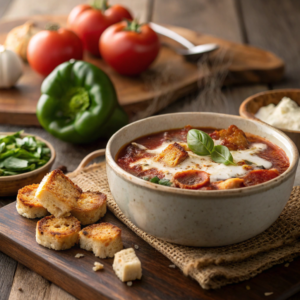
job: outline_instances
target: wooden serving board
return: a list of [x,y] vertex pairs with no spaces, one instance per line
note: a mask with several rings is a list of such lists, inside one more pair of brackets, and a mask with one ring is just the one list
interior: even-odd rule
[[[224,287],[218,290],[203,290],[196,281],[184,276],[178,268],[174,269],[169,267],[170,261],[137,236],[113,215],[109,211],[102,220],[111,223],[122,229],[122,238],[125,248],[139,246],[136,252],[141,261],[143,269],[143,276],[141,280],[136,280],[130,288],[117,278],[112,268],[113,259],[98,259],[90,252],[75,247],[69,250],[57,251],[47,249],[35,243],[35,234],[36,220],[30,220],[22,217],[16,212],[15,202],[0,209],[0,250],[62,288],[77,298],[93,300],[104,299],[124,300],[167,299],[230,300],[265,299],[265,292],[274,292],[268,299],[284,300],[300,290],[300,259],[295,260],[287,267],[280,265],[268,270],[248,281]],[[104,264],[104,270],[93,273],[92,268],[95,260]],[[85,257],[78,259],[73,257],[78,253],[83,253]],[[250,287],[249,291],[246,286]]]
[[[216,43],[220,45],[220,49],[210,55],[204,67],[203,62],[199,67],[195,64],[189,62],[169,48],[163,46],[157,59],[150,69],[136,77],[127,77],[119,75],[115,72],[101,60],[86,54],[84,59],[96,65],[107,72],[115,85],[120,103],[125,109],[132,121],[152,115],[180,97],[197,89],[204,83],[203,79],[211,78],[211,74],[217,77],[228,72],[224,84],[255,83],[266,83],[277,82],[282,78],[284,71],[284,65],[283,61],[270,52],[249,46],[235,43],[204,34],[200,34],[190,30],[178,27],[169,26],[169,28],[177,32],[196,44],[211,43]],[[4,124],[33,125],[39,125],[35,113],[37,102],[40,96],[40,88],[43,78],[32,70],[26,63],[23,76],[14,89],[0,90],[0,122]],[[66,25],[66,16],[35,16],[29,19],[34,21],[43,29],[47,23],[58,23],[62,25]],[[13,28],[30,20],[23,18],[18,20],[0,22],[0,44],[4,43],[7,33]],[[167,38],[162,38],[162,42],[166,42]],[[208,72],[206,66],[210,71]]]

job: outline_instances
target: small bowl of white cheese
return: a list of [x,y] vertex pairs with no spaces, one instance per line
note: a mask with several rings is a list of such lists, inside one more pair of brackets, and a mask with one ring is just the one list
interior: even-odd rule
[[242,117],[262,121],[279,129],[291,138],[300,152],[300,89],[281,89],[279,90],[274,90],[258,93],[248,98],[241,104],[239,112]]

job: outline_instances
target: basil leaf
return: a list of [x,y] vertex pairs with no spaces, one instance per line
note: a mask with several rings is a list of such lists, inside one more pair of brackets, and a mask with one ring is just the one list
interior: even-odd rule
[[11,157],[6,158],[4,162],[3,161],[3,166],[7,169],[11,171],[20,171],[26,169],[28,166],[28,162],[25,160],[14,157],[11,156]]
[[170,180],[164,178],[158,181],[160,182],[157,182],[161,185],[167,186],[171,186],[172,184],[170,181]]
[[150,178],[146,176],[147,177],[143,177],[143,180],[148,181],[149,181]]
[[202,131],[196,129],[192,129],[191,131],[190,129],[187,135],[187,143],[189,148],[196,154],[202,156],[210,155],[214,148],[214,142],[212,138],[206,133]]
[[150,182],[155,183],[157,183],[161,180],[156,176],[154,177],[151,179],[150,178]]
[[229,164],[236,165],[233,160],[233,159],[232,155],[227,147],[222,145],[218,145],[216,146],[215,146],[211,154],[211,156],[212,160],[218,163],[222,163],[226,165],[231,165]]

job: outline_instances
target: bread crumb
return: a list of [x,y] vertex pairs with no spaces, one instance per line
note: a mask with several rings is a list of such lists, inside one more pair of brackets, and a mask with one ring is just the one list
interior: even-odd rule
[[132,286],[133,282],[132,284],[132,281],[128,281],[127,284],[127,286]]
[[170,268],[174,268],[175,270],[176,266],[173,264],[169,265]]
[[289,265],[289,263],[287,263],[283,266],[288,267]]
[[84,254],[78,253],[75,255],[75,258],[79,258],[84,257]]
[[104,265],[98,262],[95,262],[94,264],[93,271],[95,271],[96,273],[96,271],[104,269]]
[[134,248],[138,250],[139,248],[139,246],[138,245],[134,245]]
[[246,286],[246,289],[249,290],[251,289],[250,286]]
[[23,292],[23,288],[22,290],[21,286],[18,290],[21,292]]
[[273,294],[273,292],[268,292],[264,293],[265,296],[269,296]]

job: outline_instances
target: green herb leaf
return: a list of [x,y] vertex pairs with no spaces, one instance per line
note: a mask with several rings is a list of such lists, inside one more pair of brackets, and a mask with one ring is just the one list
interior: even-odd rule
[[211,154],[211,156],[212,160],[218,163],[222,163],[226,165],[236,165],[233,160],[233,159],[232,155],[227,147],[222,145],[219,145],[215,146]]
[[18,151],[20,149],[13,149],[15,150],[10,150],[5,152],[1,154],[0,155],[0,160],[3,160],[8,157],[15,155]]
[[143,177],[143,180],[149,181],[150,178],[146,176],[147,177]]
[[0,145],[0,153],[4,152],[4,151],[6,147],[6,145],[3,141]]
[[50,156],[51,154],[51,150],[48,148],[42,148],[42,155],[45,156],[43,155],[47,156]]
[[16,138],[16,143],[17,147],[21,148],[22,146],[23,148],[24,143],[23,139],[19,138]]
[[19,174],[31,171],[47,163],[51,156],[51,151],[45,143],[36,140],[35,136],[27,136],[24,138],[20,138],[23,131],[19,131],[14,134],[5,136],[0,136],[0,176],[7,176]]
[[161,185],[167,186],[171,186],[172,184],[173,183],[169,180],[165,178],[162,179],[158,181],[160,182],[157,182]]
[[156,176],[154,177],[151,179],[150,178],[150,182],[155,183],[159,183],[160,179]]
[[3,163],[3,165],[7,170],[14,171],[20,171],[26,169],[28,166],[28,161],[26,160],[21,159],[13,157],[7,157]]
[[187,135],[187,143],[189,148],[196,154],[202,156],[210,155],[214,148],[214,142],[212,138],[206,133],[202,131],[196,129],[192,129],[191,131],[190,129]]
[[4,176],[17,175],[21,173],[21,172],[7,171],[3,171],[5,172],[1,175]]

